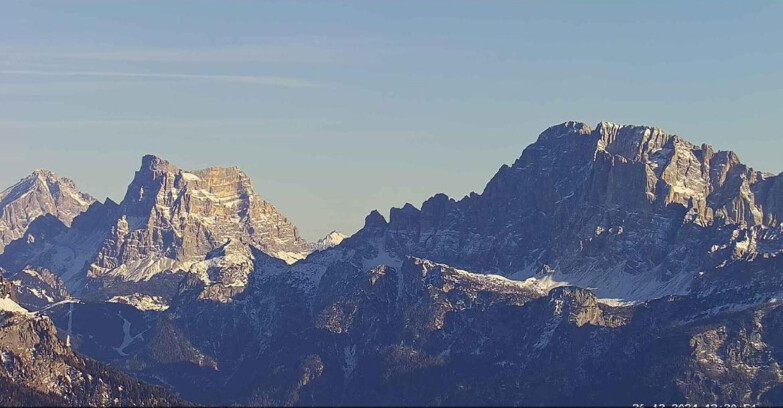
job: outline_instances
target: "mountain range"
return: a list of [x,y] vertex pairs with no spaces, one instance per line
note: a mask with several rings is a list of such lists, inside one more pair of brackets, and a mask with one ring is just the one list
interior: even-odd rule
[[[0,233],[9,237],[0,258],[6,290],[5,315],[47,326],[35,330],[84,367],[100,367],[159,403],[182,400],[207,405],[611,405],[670,403],[783,405],[783,311],[783,176],[754,171],[732,153],[693,143],[653,127],[567,122],[548,128],[510,165],[503,165],[482,191],[457,200],[438,193],[417,208],[411,204],[391,209],[388,220],[375,210],[366,217],[364,227],[349,238],[337,232],[309,245],[290,221],[256,193],[248,177],[236,167],[185,171],[156,156],[144,156],[122,202],[98,202],[49,172],[38,171],[2,194]],[[15,374],[26,363],[0,340],[5,368],[0,379],[29,389],[63,398],[73,392],[54,383],[50,388]]]

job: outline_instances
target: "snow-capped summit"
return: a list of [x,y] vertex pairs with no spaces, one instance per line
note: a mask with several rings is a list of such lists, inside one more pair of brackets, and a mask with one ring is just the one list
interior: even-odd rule
[[318,251],[333,247],[338,245],[345,239],[350,237],[336,230],[331,232],[321,239],[314,243],[310,244],[311,251]]
[[42,215],[51,214],[55,216],[66,225],[70,225],[74,217],[86,210],[95,200],[92,196],[79,191],[75,183],[69,179],[59,177],[51,171],[43,169],[37,169],[31,174],[0,193],[0,253],[2,253],[6,244],[22,236],[29,225],[34,219]]

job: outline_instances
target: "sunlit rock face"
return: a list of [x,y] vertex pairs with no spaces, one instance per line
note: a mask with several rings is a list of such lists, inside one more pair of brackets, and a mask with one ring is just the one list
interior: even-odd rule
[[[290,263],[306,257],[310,250],[306,241],[300,237],[297,228],[271,205],[254,192],[250,179],[240,169],[215,167],[193,171],[185,171],[156,156],[145,156],[121,203],[117,204],[110,200],[92,205],[86,212],[74,219],[71,227],[55,219],[45,217],[32,224],[23,237],[12,244],[12,248],[0,261],[11,274],[28,266],[42,267],[61,277],[71,292],[86,297],[104,299],[128,296],[132,298],[171,299],[184,274],[194,273],[212,283],[221,283],[234,289],[212,289],[223,294],[239,290],[252,268],[251,246]],[[229,268],[231,273],[215,273],[215,268]]]
[[0,193],[0,253],[2,253],[6,244],[22,236],[31,222],[41,215],[51,214],[55,216],[68,226],[75,217],[87,209],[96,200],[88,194],[79,191],[75,183],[70,179],[62,178],[47,170],[36,170],[36,171]]
[[307,244],[299,235],[297,228],[271,205],[254,192],[249,178],[237,168],[214,167],[196,171],[182,171],[168,162],[153,156],[145,156],[141,168],[128,188],[125,198],[120,205],[120,216],[99,252],[91,273],[100,274],[144,259],[164,257],[184,262],[202,261],[209,252],[231,241],[254,246],[271,255],[290,262],[305,257],[308,252]]

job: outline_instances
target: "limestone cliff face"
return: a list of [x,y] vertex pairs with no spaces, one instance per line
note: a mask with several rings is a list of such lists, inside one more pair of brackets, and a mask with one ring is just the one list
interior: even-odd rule
[[47,170],[37,170],[29,176],[21,180],[16,184],[0,193],[0,253],[2,253],[6,244],[22,236],[31,222],[41,215],[50,214],[54,215],[69,226],[74,217],[86,210],[91,203],[95,202],[94,198],[87,194],[80,192],[72,180],[59,177]]
[[503,166],[480,194],[473,194],[457,202],[440,193],[425,202],[419,210],[409,204],[391,210],[387,231],[388,245],[405,254],[411,254],[471,270],[482,270],[522,279],[533,276],[553,275],[555,279],[597,288],[604,297],[630,297],[640,299],[684,292],[698,272],[760,256],[769,256],[783,251],[781,199],[783,177],[757,172],[741,163],[734,152],[716,151],[708,145],[699,146],[653,127],[618,125],[605,122],[592,129],[584,123],[567,122],[545,130],[512,166]]
[[254,192],[250,178],[236,167],[228,168],[213,167],[195,171],[183,171],[163,159],[152,156],[145,156],[121,204],[121,214],[99,252],[91,270],[92,274],[99,274],[115,268],[152,257],[164,257],[186,262],[203,260],[209,252],[231,241],[252,245],[273,256],[289,261],[304,257],[308,252],[307,243],[299,235],[297,228],[271,205]]
[[594,133],[599,134],[598,151],[608,153],[612,158],[634,164],[646,173],[647,184],[644,192],[652,202],[657,202],[663,205],[680,204],[690,211],[689,220],[706,226],[717,222],[729,224],[762,225],[772,225],[781,215],[776,208],[769,208],[765,217],[764,203],[767,193],[753,189],[772,176],[757,172],[742,164],[735,153],[728,151],[716,151],[709,145],[696,146],[677,136],[665,134],[657,128],[622,126],[604,122],[599,125]]
[[[22,238],[13,242],[5,254],[0,255],[0,262],[12,275],[28,267],[44,268],[61,277],[72,294],[103,299],[139,294],[168,299],[175,293],[183,273],[195,273],[209,284],[217,283],[234,289],[219,289],[220,294],[236,292],[252,269],[251,247],[290,263],[305,257],[310,251],[307,242],[299,236],[297,228],[271,205],[254,192],[250,179],[240,169],[214,167],[193,171],[185,171],[156,156],[145,156],[121,203],[96,203],[74,220],[70,228],[52,217],[43,217],[32,224]],[[215,272],[215,268],[230,268],[232,273]],[[209,275],[222,277],[216,282]],[[239,277],[240,270],[246,275]]]

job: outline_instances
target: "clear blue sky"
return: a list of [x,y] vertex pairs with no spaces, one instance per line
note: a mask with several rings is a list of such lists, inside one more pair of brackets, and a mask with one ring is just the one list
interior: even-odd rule
[[693,141],[737,151],[744,161],[763,171],[783,172],[783,102],[783,2],[732,2],[364,2],[26,2],[0,1],[0,185],[8,186],[38,167],[75,179],[84,192],[120,200],[144,153],[155,153],[186,169],[237,164],[251,176],[258,192],[294,221],[309,240],[336,229],[354,233],[368,212],[410,202],[417,206],[434,193],[444,192],[457,198],[481,189],[502,164],[512,162],[547,126],[567,120],[598,121],[654,125]]

